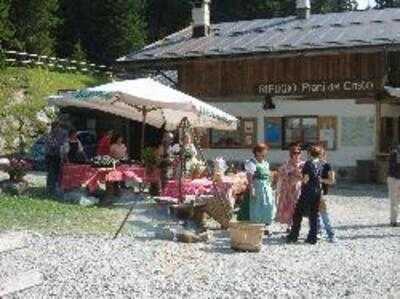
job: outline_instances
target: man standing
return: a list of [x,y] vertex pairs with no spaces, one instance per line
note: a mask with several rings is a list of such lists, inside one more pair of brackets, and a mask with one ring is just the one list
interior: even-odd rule
[[389,161],[388,184],[389,197],[391,203],[390,222],[393,227],[397,226],[398,211],[400,200],[400,149],[398,145],[391,147],[391,149]]
[[60,150],[62,146],[67,140],[68,136],[68,132],[65,125],[63,125],[60,121],[56,121],[51,125],[51,130],[47,138],[45,148],[46,155],[47,177],[47,186],[46,184],[47,193],[51,195],[56,195],[59,180],[61,169],[61,155]]

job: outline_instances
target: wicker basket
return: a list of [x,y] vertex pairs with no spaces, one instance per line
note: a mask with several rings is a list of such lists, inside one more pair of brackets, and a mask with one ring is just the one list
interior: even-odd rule
[[265,226],[264,224],[259,224],[242,221],[238,222],[231,222],[230,227],[231,244],[231,248],[238,251],[259,252],[261,249]]

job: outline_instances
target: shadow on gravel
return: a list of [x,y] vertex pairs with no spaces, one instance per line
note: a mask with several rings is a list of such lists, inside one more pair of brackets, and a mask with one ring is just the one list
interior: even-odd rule
[[237,253],[239,253],[238,252],[231,249],[229,244],[225,244],[218,246],[218,245],[213,243],[211,247],[209,247],[201,248],[200,250],[205,252],[208,253],[215,253],[231,255]]
[[359,225],[343,225],[335,226],[334,229],[337,230],[357,229],[361,229],[376,228],[380,228],[384,227],[391,228],[390,224],[380,223],[382,224],[377,224]]
[[398,234],[388,234],[370,235],[372,234],[366,235],[347,236],[339,236],[340,240],[350,240],[369,239],[380,239],[395,238],[399,238],[400,240],[400,229]]
[[366,197],[383,198],[388,196],[387,185],[367,184],[340,184],[329,189],[329,196],[352,197]]

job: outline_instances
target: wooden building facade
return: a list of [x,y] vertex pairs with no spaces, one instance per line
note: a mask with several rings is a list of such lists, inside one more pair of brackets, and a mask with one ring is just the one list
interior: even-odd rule
[[251,149],[257,142],[267,142],[272,148],[269,157],[272,164],[280,164],[288,157],[287,148],[291,142],[300,141],[306,144],[323,141],[329,150],[329,159],[342,176],[352,176],[360,160],[373,162],[384,160],[391,144],[400,142],[400,105],[385,92],[385,86],[400,86],[400,17],[400,9],[378,11],[370,11],[338,14],[312,15],[308,20],[295,17],[216,24],[211,24],[210,35],[189,37],[193,28],[188,28],[154,44],[120,59],[119,66],[125,71],[133,73],[144,69],[173,70],[177,71],[177,86],[180,90],[204,100],[217,107],[241,119],[237,132],[202,131],[202,144],[210,160],[222,155],[229,160],[244,160],[251,157]]

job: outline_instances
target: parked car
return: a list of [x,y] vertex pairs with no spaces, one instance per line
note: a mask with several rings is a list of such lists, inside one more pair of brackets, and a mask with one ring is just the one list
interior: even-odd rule
[[[42,171],[46,169],[45,160],[45,146],[47,135],[43,135],[32,145],[29,156],[33,164],[33,169],[38,171]],[[88,131],[78,131],[77,133],[78,137],[81,142],[84,149],[86,155],[89,160],[94,157],[96,153],[97,142],[96,135]]]

